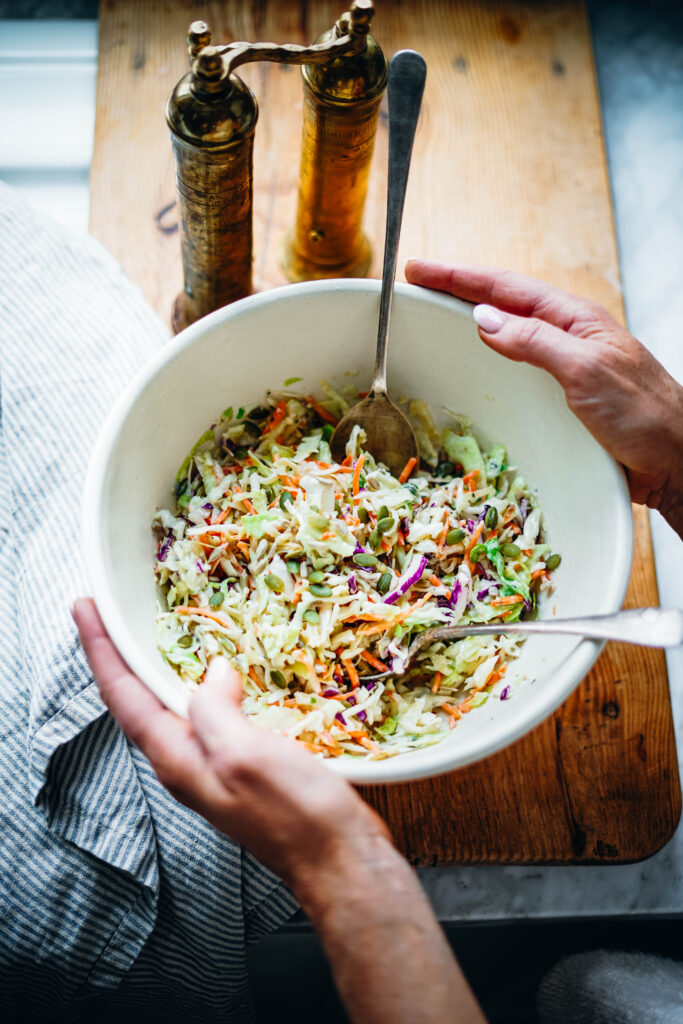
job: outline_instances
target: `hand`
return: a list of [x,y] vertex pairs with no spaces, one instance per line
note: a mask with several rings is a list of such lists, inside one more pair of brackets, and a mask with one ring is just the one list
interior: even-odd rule
[[678,532],[683,534],[683,390],[641,343],[611,317],[602,307],[520,274],[488,268],[444,265],[418,260],[407,261],[406,278],[411,283],[451,293],[478,304],[473,313],[483,342],[509,359],[526,362],[550,372],[564,389],[568,406],[603,447],[624,466],[632,500],[660,510]]
[[130,671],[112,644],[91,599],[79,599],[72,610],[80,638],[105,703],[131,740],[145,753],[161,781],[175,797],[249,849],[290,885],[319,933],[351,1023],[372,1024],[386,1020],[401,1024],[422,1020],[485,1024],[484,1018],[448,946],[416,877],[392,845],[385,825],[342,778],[334,774],[293,741],[250,724],[240,711],[241,680],[222,658],[212,660],[205,682],[190,701],[190,722],[169,711]]
[[241,843],[289,884],[303,903],[324,865],[332,873],[361,859],[371,860],[388,842],[388,831],[379,817],[363,802],[345,780],[331,772],[294,741],[251,724],[241,712],[241,679],[223,658],[213,659],[205,682],[190,701],[190,722],[170,711],[131,673],[109,638],[92,600],[79,599],[72,610],[83,647],[98,684],[103,700],[129,737],[147,756],[159,778],[174,797],[206,818],[218,829]]

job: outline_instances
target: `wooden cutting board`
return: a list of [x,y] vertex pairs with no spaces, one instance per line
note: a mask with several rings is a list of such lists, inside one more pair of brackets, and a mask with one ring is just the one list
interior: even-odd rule
[[[602,303],[620,320],[624,315],[590,35],[583,3],[576,0],[533,2],[378,0],[374,32],[388,56],[404,46],[421,50],[428,64],[428,78],[405,211],[401,255],[495,264],[528,272]],[[513,746],[479,764],[439,778],[411,784],[363,789],[363,794],[386,818],[400,847],[414,864],[620,862],[646,858],[670,838],[679,820],[681,798],[665,662],[662,652],[609,644],[589,676],[555,715]],[[102,0],[95,147],[91,178],[91,227],[167,322],[182,279],[174,204],[175,186],[164,104],[177,79],[186,72],[184,38],[189,21],[205,17],[219,42],[241,39],[309,43],[341,15],[344,0],[252,0],[201,3],[190,0]],[[293,223],[298,175],[302,99],[299,73],[296,69],[265,64],[239,70],[257,94],[261,112],[255,143],[255,287],[260,290],[285,283],[277,264],[283,234]],[[642,606],[658,602],[648,518],[644,508],[635,508],[635,558],[626,606]],[[366,212],[366,229],[376,248],[372,276],[378,276],[384,226],[387,131],[385,116],[380,121]]]

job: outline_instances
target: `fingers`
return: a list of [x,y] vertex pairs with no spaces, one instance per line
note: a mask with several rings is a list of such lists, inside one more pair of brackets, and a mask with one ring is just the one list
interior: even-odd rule
[[79,598],[73,605],[73,614],[83,648],[99,687],[102,698],[126,732],[130,734],[139,719],[148,717],[162,710],[163,706],[156,696],[139,681],[130,671],[109,638],[95,605],[92,599]]
[[110,640],[93,601],[89,599],[78,599],[74,604],[73,615],[86,656],[96,678],[103,700],[128,736],[145,753],[164,785],[185,791],[201,783],[207,772],[200,746],[189,723],[164,707],[162,703],[129,669]]
[[576,380],[586,355],[584,343],[578,338],[538,318],[512,315],[488,305],[482,304],[474,308],[473,316],[479,327],[480,338],[491,348],[502,355],[515,361],[522,361],[543,369],[552,374],[564,388],[570,385]]
[[586,321],[595,317],[595,307],[588,301],[564,292],[535,278],[496,268],[459,265],[448,265],[435,262],[411,259],[407,261],[405,268],[406,279],[413,284],[446,292],[465,300],[477,303],[487,303],[505,311],[522,316],[537,316],[564,330],[570,330],[577,321]]

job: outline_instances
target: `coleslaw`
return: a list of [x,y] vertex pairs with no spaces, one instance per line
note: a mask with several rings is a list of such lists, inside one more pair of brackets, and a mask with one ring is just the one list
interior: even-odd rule
[[[439,432],[426,403],[412,400],[407,408],[420,446],[420,466],[412,459],[397,478],[363,449],[363,430],[354,428],[341,465],[332,461],[329,442],[336,421],[350,408],[346,398],[323,381],[324,398],[302,397],[287,391],[268,394],[265,403],[226,411],[193,447],[179,469],[175,485],[176,508],[159,510],[153,523],[157,541],[155,572],[165,599],[157,617],[157,646],[165,659],[191,687],[201,684],[211,658],[223,654],[240,672],[244,681],[244,711],[261,725],[297,738],[318,756],[387,757],[440,742],[461,717],[493,696],[507,700],[512,688],[504,682],[507,665],[518,653],[521,641],[504,633],[505,623],[534,612],[539,591],[551,589],[550,574],[561,559],[541,537],[541,512],[533,492],[513,469],[500,443],[483,452],[466,419],[451,415],[451,426]],[[408,644],[423,630],[441,624],[500,621],[501,634],[430,644],[404,673]],[[375,681],[365,678],[389,669],[394,675]]]

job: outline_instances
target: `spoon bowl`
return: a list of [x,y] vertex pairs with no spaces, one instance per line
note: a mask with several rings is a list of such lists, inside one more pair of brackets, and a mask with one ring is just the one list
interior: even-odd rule
[[354,427],[360,423],[367,437],[364,446],[373,454],[377,461],[384,463],[393,475],[398,476],[411,458],[418,458],[418,446],[413,430],[406,416],[390,399],[386,392],[372,393],[352,407],[339,422],[331,440],[331,453],[336,462],[342,462],[346,453],[345,448]]

